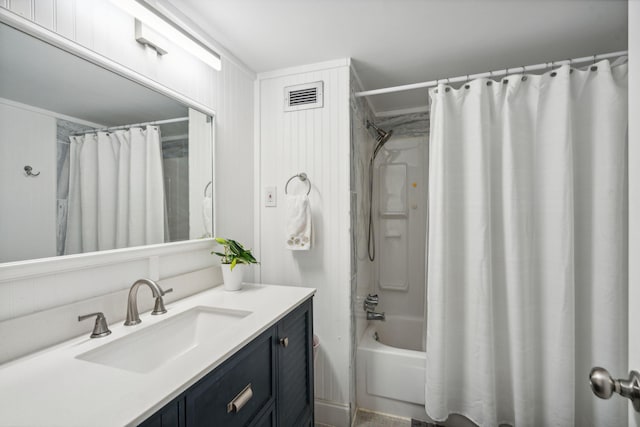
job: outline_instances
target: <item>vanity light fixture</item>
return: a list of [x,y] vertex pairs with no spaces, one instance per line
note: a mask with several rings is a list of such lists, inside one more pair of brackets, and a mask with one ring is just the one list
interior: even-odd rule
[[136,40],[140,43],[151,47],[156,50],[158,55],[163,55],[168,53],[167,46],[167,40],[155,31],[145,24],[138,19],[135,19],[135,36]]
[[[142,43],[150,45],[160,54],[167,53],[163,46],[161,38],[163,37],[182,48],[212,67],[217,70],[221,70],[221,61],[219,55],[201,42],[196,39],[165,16],[142,0],[110,0],[116,5],[140,21],[140,25],[136,24],[136,39]],[[162,37],[154,37],[153,31],[144,33],[144,25],[148,26]],[[144,35],[138,39],[139,32],[139,27]]]

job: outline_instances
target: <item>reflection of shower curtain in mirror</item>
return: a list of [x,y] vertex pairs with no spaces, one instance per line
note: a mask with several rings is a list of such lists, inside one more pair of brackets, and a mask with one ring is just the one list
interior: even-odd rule
[[79,253],[160,243],[164,243],[165,217],[162,159],[159,130],[152,125],[143,129],[139,127],[111,132],[102,132],[70,137],[70,168],[67,231],[65,242],[65,254]]

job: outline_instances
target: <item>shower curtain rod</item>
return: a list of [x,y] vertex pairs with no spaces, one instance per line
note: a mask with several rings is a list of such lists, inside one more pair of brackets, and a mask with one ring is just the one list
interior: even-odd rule
[[411,84],[365,91],[356,92],[354,97],[363,97],[411,90],[423,88],[434,87],[441,83],[453,83],[464,82],[479,78],[490,77],[494,77],[518,73],[523,73],[527,71],[536,71],[567,64],[571,64],[583,63],[591,61],[595,62],[599,60],[623,56],[627,55],[628,51],[621,51],[584,57],[538,64],[505,69],[482,73],[466,75],[452,78],[439,79],[426,82]]
[[126,129],[134,127],[143,126],[157,125],[173,123],[188,121],[190,117],[181,117],[178,118],[148,122],[133,124],[110,127],[101,128],[97,129],[93,129],[81,132],[72,133],[71,136],[78,136],[98,132],[102,132],[122,129]]

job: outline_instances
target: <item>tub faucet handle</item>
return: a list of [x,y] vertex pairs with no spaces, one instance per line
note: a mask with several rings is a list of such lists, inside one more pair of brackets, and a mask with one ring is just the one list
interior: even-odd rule
[[371,311],[375,310],[375,309],[379,302],[379,298],[377,294],[369,294],[365,299],[363,303],[363,308],[366,312]]

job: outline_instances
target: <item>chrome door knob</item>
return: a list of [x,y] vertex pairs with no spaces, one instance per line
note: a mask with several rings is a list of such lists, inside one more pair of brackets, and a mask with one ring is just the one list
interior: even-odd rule
[[607,370],[603,368],[599,367],[594,367],[591,371],[589,376],[591,389],[596,396],[602,399],[608,399],[612,396],[615,389],[615,383]]
[[603,399],[609,399],[615,392],[631,400],[634,408],[638,412],[640,412],[640,374],[635,371],[630,371],[628,380],[620,379],[613,379],[605,368],[598,367],[593,367],[589,376],[591,389],[596,396]]

